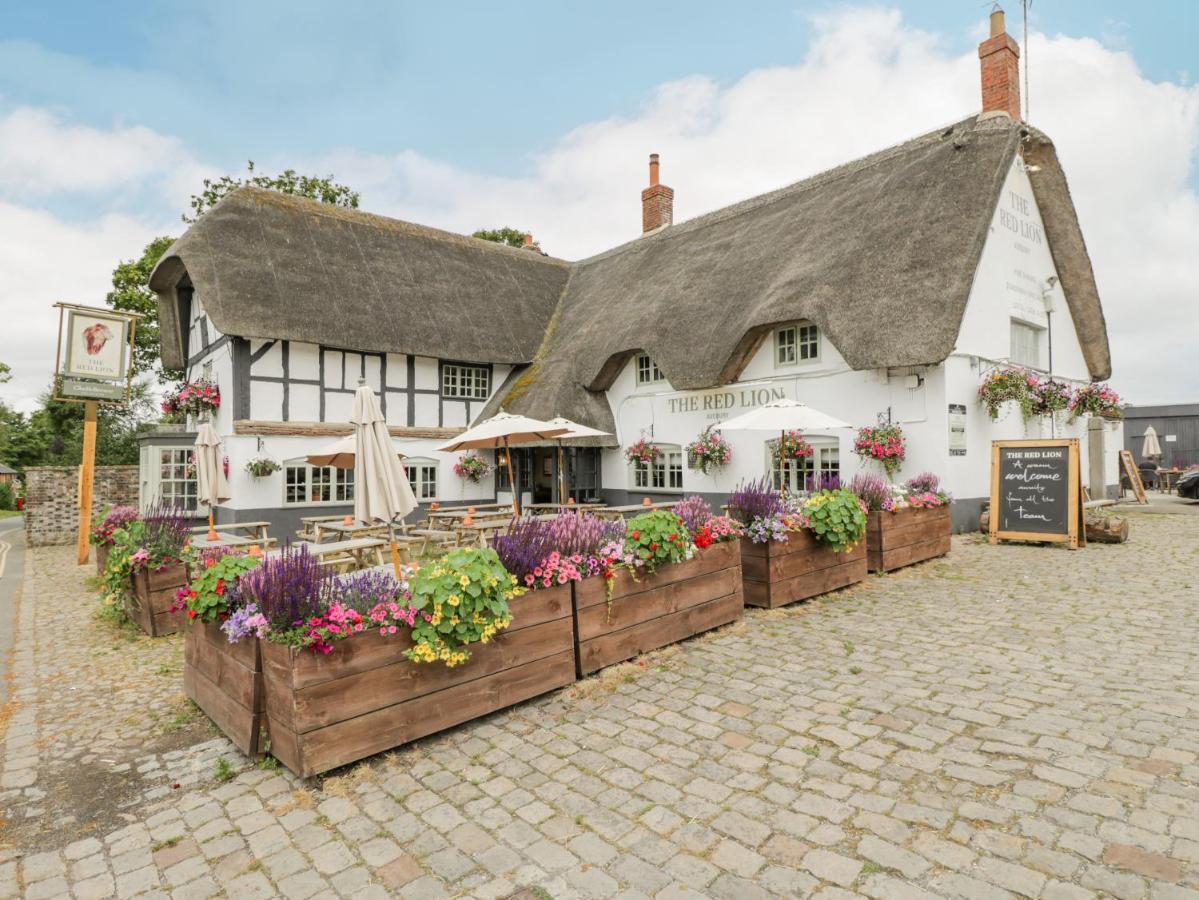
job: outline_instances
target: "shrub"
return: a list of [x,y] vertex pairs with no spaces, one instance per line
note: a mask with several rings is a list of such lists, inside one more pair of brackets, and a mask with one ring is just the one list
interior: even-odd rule
[[803,511],[809,522],[809,528],[817,539],[838,553],[851,549],[865,536],[867,517],[864,505],[855,494],[846,489],[822,492],[808,499],[804,504]]
[[858,473],[851,479],[849,490],[864,502],[870,511],[878,511],[886,508],[891,496],[891,485],[883,476],[865,473]]
[[10,511],[16,509],[15,494],[11,484],[7,482],[0,482],[0,510]]
[[705,499],[697,494],[685,498],[674,506],[672,510],[683,522],[690,532],[694,534],[712,517],[712,509]]
[[693,544],[690,534],[680,518],[667,510],[655,510],[636,517],[629,521],[626,527],[625,545],[649,572],[653,572],[661,565],[680,562],[690,557]]
[[787,505],[777,489],[773,487],[771,476],[764,476],[757,480],[740,484],[732,494],[728,506],[729,515],[748,526],[758,519],[764,520],[780,516],[787,512]]
[[138,511],[134,506],[119,505],[106,509],[103,515],[98,517],[93,523],[89,536],[90,543],[100,546],[111,546],[113,539],[113,534],[119,529],[125,527],[139,517]]

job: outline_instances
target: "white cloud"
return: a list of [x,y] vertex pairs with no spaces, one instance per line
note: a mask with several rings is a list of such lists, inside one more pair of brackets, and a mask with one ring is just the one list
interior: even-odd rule
[[62,301],[101,306],[117,261],[135,255],[156,233],[154,229],[131,217],[112,215],[78,226],[64,223],[48,213],[0,202],[0,294],[0,358],[13,368],[13,380],[0,387],[0,398],[26,412],[36,407],[37,396],[48,388],[54,367],[59,312],[51,304]]
[[[798,64],[756,70],[727,85],[699,75],[658,86],[635,115],[585,123],[534,157],[528,178],[484,176],[408,151],[386,156],[347,150],[300,162],[293,155],[270,163],[327,173],[362,192],[364,208],[458,231],[501,225],[531,229],[549,253],[568,258],[583,257],[637,237],[640,229],[639,193],[646,183],[646,157],[651,150],[662,154],[663,180],[675,188],[678,221],[799,179],[976,112],[980,103],[976,53],[953,54],[936,35],[907,26],[893,10],[852,10],[814,19],[817,37]],[[1114,358],[1113,384],[1137,402],[1199,399],[1199,372],[1193,365],[1192,335],[1199,334],[1199,255],[1194,252],[1199,203],[1191,178],[1199,149],[1199,87],[1148,81],[1128,54],[1088,39],[1033,34],[1032,121],[1054,138],[1066,170],[1104,300]],[[50,364],[24,347],[52,349],[42,312],[55,298],[99,302],[116,259],[132,255],[154,231],[137,219],[109,216],[89,225],[69,226],[44,213],[0,204],[0,270],[20,277],[0,279],[0,316],[37,311],[37,329],[12,352],[11,334],[0,333],[0,359],[12,358],[26,392],[42,388]],[[75,173],[47,138],[34,150],[9,147],[10,133],[0,130],[0,160],[15,160],[41,190],[89,190],[105,182],[156,173],[178,210],[199,181],[198,166],[174,139],[136,128],[76,129],[31,110],[18,121],[28,134],[62,137],[79,153],[93,152],[99,161],[87,173]]]
[[[814,19],[819,34],[801,63],[757,70],[728,86],[697,76],[659,86],[637,115],[581,125],[535,159],[533,175],[522,179],[478,176],[408,152],[385,158],[345,151],[317,162],[362,191],[365,207],[461,232],[504,223],[533,231],[547,251],[569,259],[587,256],[636,237],[640,226],[639,192],[646,183],[647,153],[661,152],[663,181],[675,188],[676,222],[791,182],[972,114],[980,107],[978,55],[949,53],[936,36],[906,26],[895,11],[853,10]],[[1199,153],[1199,87],[1149,81],[1126,52],[1110,49],[1092,39],[1032,34],[1032,122],[1053,137],[1068,176],[1105,305],[1117,388],[1137,402],[1199,399],[1199,371],[1193,365],[1192,335],[1199,334],[1199,258],[1193,236],[1199,233],[1199,198],[1190,179]]]

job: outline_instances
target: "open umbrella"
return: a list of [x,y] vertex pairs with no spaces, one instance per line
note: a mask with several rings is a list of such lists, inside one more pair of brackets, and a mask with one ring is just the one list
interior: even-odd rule
[[199,502],[207,504],[209,511],[209,525],[208,540],[215,540],[214,515],[214,506],[230,498],[230,494],[224,470],[220,438],[211,422],[205,422],[199,427],[195,443],[195,454],[198,485],[197,498]]
[[417,504],[402,465],[391,442],[391,437],[377,398],[369,386],[362,381],[355,394],[351,417],[356,443],[354,462],[355,479],[354,498],[354,515],[357,520],[368,523],[375,520],[385,521],[388,525],[392,560],[398,577],[400,573],[399,556],[394,534],[394,523],[415,509]]
[[[351,433],[315,453],[307,455],[306,459],[309,464],[318,467],[324,467],[329,466],[342,469],[351,469],[355,467],[358,440],[355,433]],[[404,459],[406,455],[397,451],[397,455],[400,459]]]
[[565,502],[565,473],[563,455],[563,441],[578,438],[603,437],[611,436],[610,434],[572,421],[560,416],[550,419],[547,424],[568,429],[566,433],[560,435],[556,440],[557,445],[559,480],[559,490],[558,494],[559,502]]
[[1147,459],[1159,460],[1162,455],[1162,448],[1154,426],[1148,426],[1143,436],[1144,441],[1143,445],[1142,456]]
[[[744,430],[779,431],[781,447],[787,431],[804,431],[850,428],[848,423],[791,399],[780,399],[723,422],[716,426],[722,431]],[[785,484],[784,460],[780,451],[779,460],[780,488]]]
[[506,413],[501,410],[498,414],[473,426],[453,440],[437,448],[443,452],[453,452],[469,449],[505,449],[509,479],[513,494],[513,515],[519,515],[519,491],[514,476],[510,448],[514,444],[537,442],[552,439],[566,434],[568,429],[528,417]]

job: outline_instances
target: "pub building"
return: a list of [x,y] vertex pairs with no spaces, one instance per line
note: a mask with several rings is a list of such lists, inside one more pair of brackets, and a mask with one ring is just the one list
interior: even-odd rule
[[[218,522],[270,520],[279,535],[293,532],[302,517],[351,511],[353,471],[311,467],[304,458],[348,433],[352,393],[362,377],[376,391],[420,503],[506,502],[512,493],[503,461],[478,485],[454,475],[455,455],[434,449],[465,427],[502,409],[545,419],[560,415],[613,435],[566,446],[567,493],[619,504],[699,493],[718,504],[742,481],[770,471],[770,433],[729,432],[733,461],[710,474],[689,466],[684,448],[709,426],[776,398],[793,398],[856,426],[899,422],[907,438],[907,458],[896,479],[931,470],[955,496],[954,527],[974,527],[989,486],[991,440],[1030,437],[1085,437],[1086,424],[1022,419],[1017,409],[992,422],[975,394],[995,367],[1016,363],[1076,386],[1110,377],[1110,357],[1103,312],[1079,223],[1053,142],[1021,119],[1017,47],[997,10],[981,47],[982,111],[957,122],[773,192],[675,225],[672,189],[661,182],[656,154],[642,196],[642,235],[620,246],[575,263],[546,256],[530,241],[524,250],[251,187],[238,188],[205,214],[169,249],[150,279],[159,299],[163,363],[218,382],[223,400],[215,421],[229,459],[231,498],[217,513]],[[142,441],[142,498],[195,502],[186,461],[193,435],[167,429]],[[852,429],[807,434],[815,453],[785,473],[790,488],[802,489],[814,478],[882,469],[854,456]],[[525,502],[557,500],[557,446],[513,448],[516,479]],[[653,465],[629,465],[623,450],[645,436],[664,451]],[[1105,482],[1116,486],[1119,425],[1111,424]],[[267,477],[251,478],[243,466],[262,455],[283,466]]]

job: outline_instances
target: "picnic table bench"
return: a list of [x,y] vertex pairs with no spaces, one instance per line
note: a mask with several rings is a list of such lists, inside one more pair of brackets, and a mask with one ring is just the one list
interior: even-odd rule
[[276,543],[275,539],[250,537],[243,535],[230,534],[225,532],[217,532],[215,539],[210,539],[206,536],[208,527],[205,527],[203,535],[190,539],[189,544],[192,549],[200,550],[221,547],[243,547],[258,546],[265,550]]
[[348,563],[352,563],[354,569],[362,569],[371,566],[370,560],[373,556],[374,565],[385,565],[384,551],[387,547],[387,542],[379,539],[367,538],[357,538],[348,540],[320,543],[307,542],[295,545],[297,549],[302,546],[310,555],[314,556],[319,566],[344,566]]
[[594,514],[602,518],[611,519],[623,518],[628,515],[637,515],[657,509],[671,509],[677,505],[679,501],[666,501],[653,503],[647,506],[643,504],[636,504],[606,507],[594,510]]
[[[268,533],[271,523],[267,521],[256,521],[254,522],[237,522],[219,523],[218,527],[221,532],[248,532],[251,539],[264,542],[268,537]],[[207,535],[209,528],[206,524],[190,528],[190,533],[194,535]]]

